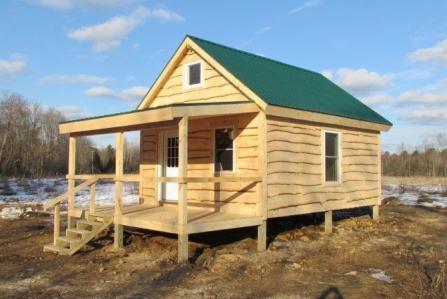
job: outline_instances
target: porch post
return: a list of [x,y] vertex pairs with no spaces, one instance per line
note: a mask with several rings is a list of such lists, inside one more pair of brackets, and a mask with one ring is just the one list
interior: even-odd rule
[[74,228],[75,223],[74,218],[72,215],[74,212],[74,195],[73,190],[75,187],[75,180],[73,177],[76,172],[76,137],[70,136],[69,138],[68,161],[68,176],[69,174],[68,183],[68,203],[67,224],[68,228]]
[[117,132],[116,135],[116,146],[115,163],[116,161],[115,170],[115,174],[118,179],[115,179],[115,194],[114,225],[114,248],[123,248],[123,226],[116,223],[117,219],[122,215],[122,193],[123,183],[120,178],[124,173],[123,169],[124,155],[124,136],[123,132]]
[[267,165],[267,124],[266,113],[260,112],[258,117],[259,117],[258,125],[259,129],[260,155],[259,156],[259,177],[261,178],[261,182],[258,182],[258,199],[257,206],[258,210],[257,213],[261,218],[262,222],[257,229],[257,251],[264,251],[267,246],[267,177],[266,173]]
[[187,202],[188,184],[186,179],[188,174],[187,175],[188,157],[188,116],[183,116],[179,123],[179,169],[178,192],[178,262],[180,263],[188,260],[188,246],[187,217]]

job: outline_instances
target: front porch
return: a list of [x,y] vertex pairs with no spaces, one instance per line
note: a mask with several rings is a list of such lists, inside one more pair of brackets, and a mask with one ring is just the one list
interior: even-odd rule
[[[114,225],[114,248],[123,247],[123,226],[133,227],[169,233],[178,234],[178,262],[188,260],[188,238],[190,234],[253,226],[258,226],[258,249],[263,250],[266,246],[266,205],[264,159],[262,138],[257,139],[265,128],[265,117],[254,103],[194,105],[178,105],[120,115],[107,116],[100,119],[88,119],[60,125],[61,132],[70,134],[69,151],[68,191],[45,204],[45,209],[54,208],[54,244],[47,248],[50,251],[57,251],[58,246],[67,245],[68,249],[78,247],[94,237],[94,228],[109,221]],[[115,175],[84,175],[76,174],[76,137],[111,132],[116,133],[116,156]],[[207,126],[211,123],[214,127],[231,124],[235,129],[235,157],[238,167],[231,173],[215,173],[211,145],[215,141],[207,135],[211,129],[201,128]],[[141,136],[150,131],[151,140],[141,139],[141,165],[139,174],[123,174],[124,150],[124,131],[141,130]],[[177,131],[178,141],[178,175],[168,176],[162,169],[163,154],[162,133]],[[114,206],[96,206],[96,184],[100,180],[111,180],[115,181]],[[123,186],[125,182],[139,183],[140,203],[128,206],[122,203]],[[67,200],[68,214],[67,237],[60,237],[60,208],[62,200]],[[90,201],[88,207],[76,207],[74,203],[75,193],[90,187]],[[176,188],[177,201],[165,200],[162,190],[168,184]],[[75,186],[75,181],[84,180],[81,184]],[[248,157],[248,164],[244,157]]]
[[[178,232],[178,205],[169,203],[158,206],[137,205],[124,208],[122,215],[115,217],[114,222],[121,225],[175,234]],[[185,227],[186,233],[190,234],[214,231],[260,225],[263,219],[258,216],[242,216],[239,214],[233,214],[224,212],[216,211],[210,208],[200,207],[190,207],[187,207],[187,215],[188,221]],[[98,210],[94,215],[97,216],[114,216],[114,211],[113,207],[105,207]]]

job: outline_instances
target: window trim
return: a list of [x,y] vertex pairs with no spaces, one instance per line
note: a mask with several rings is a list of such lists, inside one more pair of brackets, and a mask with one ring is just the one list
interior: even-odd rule
[[[204,69],[203,62],[200,60],[192,62],[191,62],[184,65],[184,73],[183,88],[186,89],[198,87],[200,87],[203,85],[204,73]],[[189,84],[189,68],[191,65],[195,65],[196,64],[200,64],[200,82],[195,84]]]
[[[213,128],[213,138],[212,147],[213,147],[212,151],[213,153],[212,158],[212,162],[213,166],[212,171],[215,174],[232,174],[236,173],[236,147],[236,130],[234,125],[229,125],[225,126],[217,126]],[[216,130],[221,129],[230,129],[230,127],[233,131],[233,135],[234,133],[233,140],[233,153],[232,157],[233,161],[232,170],[230,171],[228,170],[216,171],[216,145],[215,147],[216,139]]]
[[[323,184],[328,185],[334,185],[341,184],[342,180],[341,162],[342,160],[341,141],[342,133],[338,131],[326,130],[322,130],[322,146],[323,174]],[[338,152],[337,159],[337,180],[333,181],[326,181],[326,133],[336,134],[337,136],[337,154]]]

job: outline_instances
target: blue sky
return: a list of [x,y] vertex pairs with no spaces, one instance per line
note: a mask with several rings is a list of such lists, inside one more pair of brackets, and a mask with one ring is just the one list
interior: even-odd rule
[[[0,2],[0,89],[19,93],[48,107],[55,107],[71,118],[76,118],[132,110],[147,90],[186,34],[190,34],[312,70],[321,72],[392,121],[395,125],[383,138],[383,149],[395,151],[401,143],[417,144],[447,130],[447,5],[447,1],[332,1],[326,0],[278,1],[167,1],[163,2],[132,0],[13,0]],[[102,139],[101,144],[111,139]]]

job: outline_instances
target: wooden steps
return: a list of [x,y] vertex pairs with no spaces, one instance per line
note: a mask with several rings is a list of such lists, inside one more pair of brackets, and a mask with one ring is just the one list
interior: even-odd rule
[[76,223],[76,228],[66,228],[66,236],[61,236],[56,239],[56,244],[49,244],[44,246],[44,252],[50,252],[55,253],[59,255],[73,255],[83,247],[90,241],[96,237],[111,225],[113,221],[113,217],[111,216],[106,217],[102,215],[100,216],[93,215],[89,215],[86,219],[78,219]]

